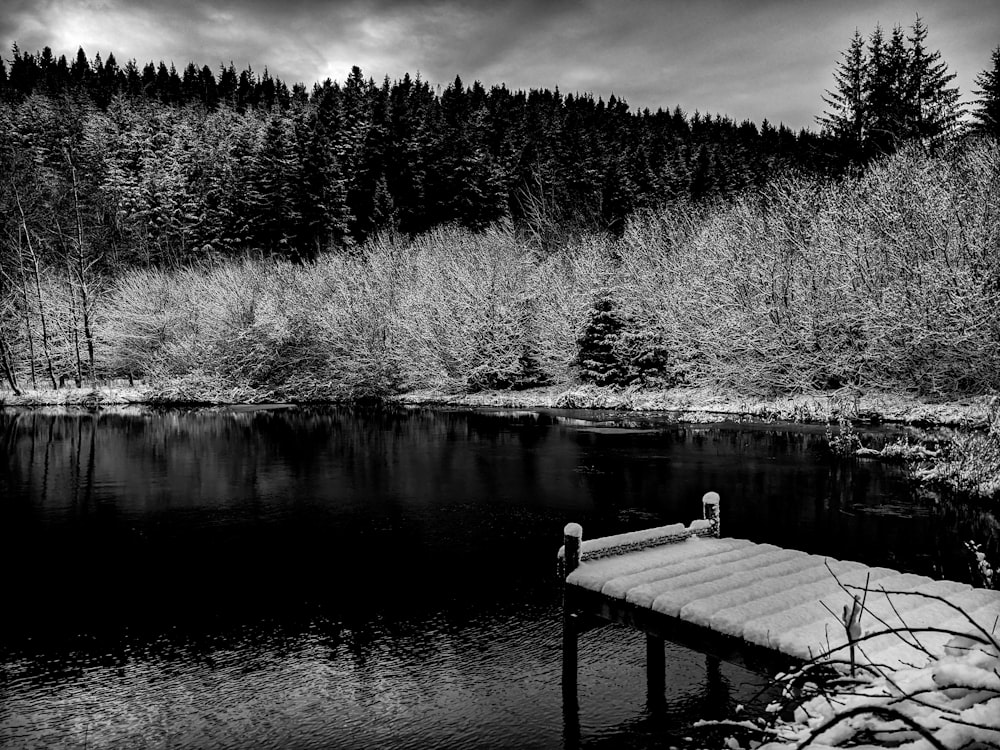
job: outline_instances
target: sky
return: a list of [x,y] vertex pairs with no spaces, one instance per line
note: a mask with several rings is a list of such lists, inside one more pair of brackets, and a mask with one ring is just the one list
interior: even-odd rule
[[880,23],[887,31],[897,23],[908,29],[918,14],[929,28],[928,47],[941,51],[966,102],[973,98],[974,78],[990,65],[991,51],[1000,44],[1000,0],[791,0],[471,0],[373,0],[0,0],[0,39],[9,62],[12,43],[31,53],[47,47],[71,60],[81,45],[90,59],[113,52],[119,64],[134,58],[141,67],[148,61],[174,63],[179,71],[191,61],[217,70],[222,63],[268,71],[288,83],[314,84],[328,77],[342,82],[354,64],[368,77],[398,79],[407,71],[443,88],[458,74],[467,85],[477,79],[487,86],[501,82],[514,89],[543,88],[624,98],[632,108],[682,108],[685,112],[724,113],[738,121],[747,119],[816,129],[815,118],[826,109],[821,96],[832,87],[835,67],[857,28],[866,36]]

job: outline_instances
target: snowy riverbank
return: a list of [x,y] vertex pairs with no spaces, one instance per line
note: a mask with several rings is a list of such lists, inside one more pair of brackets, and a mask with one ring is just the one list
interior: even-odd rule
[[951,401],[932,402],[901,394],[883,393],[864,393],[851,389],[763,398],[723,392],[707,388],[677,388],[661,390],[646,390],[585,385],[566,385],[517,391],[492,391],[467,394],[450,394],[433,391],[418,391],[398,397],[400,402],[410,404],[434,404],[475,407],[598,409],[633,411],[666,411],[679,413],[687,421],[711,422],[737,420],[781,421],[823,423],[843,418],[875,423],[883,422],[979,428],[987,424],[989,397],[982,397]]
[[[763,398],[700,388],[679,388],[656,390],[565,384],[532,389],[454,393],[435,390],[410,391],[389,401],[405,405],[434,405],[476,408],[525,408],[594,409],[646,412],[673,412],[686,421],[713,422],[737,420],[823,423],[844,418],[862,422],[976,428],[988,425],[990,397],[975,397],[952,401],[931,401],[904,394],[847,389]],[[221,388],[199,379],[189,378],[155,384],[138,384],[131,386],[26,390],[19,397],[8,390],[0,392],[0,405],[18,407],[81,406],[94,407],[135,404],[171,405],[176,404],[257,404],[279,402],[306,403],[314,400],[296,398],[294,394],[260,391],[247,387]],[[344,401],[331,393],[330,401]]]

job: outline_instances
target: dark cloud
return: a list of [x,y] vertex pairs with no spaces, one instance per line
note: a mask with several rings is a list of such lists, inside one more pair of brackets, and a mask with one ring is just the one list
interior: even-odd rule
[[[695,3],[672,0],[585,0],[531,1],[392,0],[325,2],[321,0],[232,0],[212,3],[191,0],[1,0],[0,37],[31,51],[49,45],[58,54],[72,55],[81,44],[88,53],[115,51],[117,58],[217,65],[230,62],[309,84],[327,77],[342,80],[355,63],[374,78],[419,72],[425,79],[446,85],[457,73],[467,82],[478,79],[487,85],[504,81],[513,88],[552,87],[606,97],[613,92],[638,108],[681,105],[686,111],[723,112],[739,119],[782,121],[794,127],[810,126],[823,109],[822,94],[831,84],[834,66],[856,28],[867,34],[877,23],[911,25],[917,10],[904,0],[704,0]],[[961,0],[920,11],[930,30],[931,48],[940,48],[966,95],[1000,37],[1000,7],[995,0]]]

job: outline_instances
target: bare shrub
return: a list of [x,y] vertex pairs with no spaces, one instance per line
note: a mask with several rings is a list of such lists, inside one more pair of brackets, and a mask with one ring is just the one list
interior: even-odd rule
[[192,335],[199,336],[190,302],[190,297],[179,275],[156,269],[131,269],[114,281],[99,306],[100,314],[96,326],[99,351],[104,352],[109,372],[161,378],[182,374],[197,366],[198,362],[192,357],[177,357],[178,353],[183,352]]
[[538,290],[532,287],[533,255],[519,245],[510,227],[499,226],[477,235],[454,229],[439,230],[413,242],[414,274],[401,303],[401,325],[407,345],[406,370],[412,383],[432,387],[481,389],[511,387],[531,373],[525,370],[527,359],[541,357],[544,349],[535,322],[540,305]]
[[747,393],[770,394],[855,385],[909,389],[928,395],[969,393],[997,387],[1000,374],[1000,290],[997,253],[1000,158],[995,144],[985,143],[942,159],[907,150],[873,166],[865,175],[832,185],[786,177],[702,214],[692,226],[665,212],[661,218],[642,217],[627,228],[620,245],[621,283],[633,291],[692,382],[728,387]]
[[400,323],[400,306],[412,272],[405,243],[394,237],[382,237],[367,245],[352,257],[330,256],[320,259],[314,267],[308,267],[304,287],[306,304],[313,309],[317,341],[321,347],[330,386],[339,395],[356,398],[379,398],[398,392],[405,384],[404,359],[405,344]]

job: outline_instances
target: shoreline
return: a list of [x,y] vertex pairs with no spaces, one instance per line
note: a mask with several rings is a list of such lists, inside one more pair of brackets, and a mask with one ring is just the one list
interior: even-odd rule
[[[784,422],[819,424],[845,419],[857,423],[977,428],[988,426],[990,395],[943,401],[933,401],[895,392],[862,392],[852,387],[831,391],[763,398],[702,387],[684,387],[655,390],[564,384],[516,391],[485,391],[473,393],[450,393],[438,390],[416,390],[385,399],[385,403],[407,406],[439,406],[471,408],[602,410],[643,413],[668,412],[679,415],[679,420],[708,423],[729,421]],[[286,405],[359,403],[351,399],[298,399],[287,394],[260,393],[244,388],[206,393],[200,389],[188,390],[173,383],[154,386],[95,387],[29,390],[17,397],[10,391],[0,391],[0,408],[76,408],[99,409],[129,406],[169,407],[173,406],[238,407],[244,410]]]

